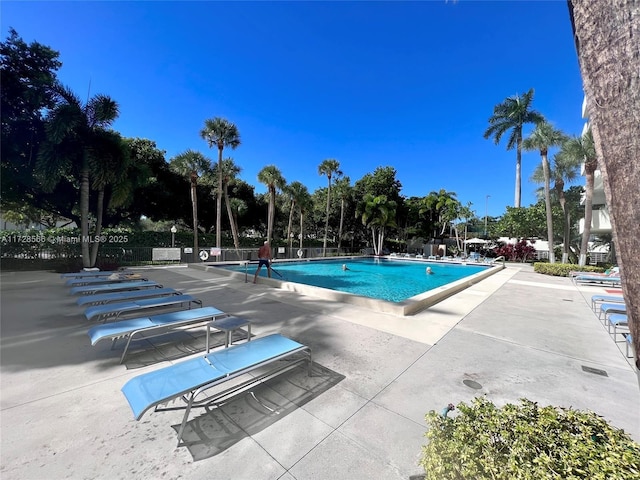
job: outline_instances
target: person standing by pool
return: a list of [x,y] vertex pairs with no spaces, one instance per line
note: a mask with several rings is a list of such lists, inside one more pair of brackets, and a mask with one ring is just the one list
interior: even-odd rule
[[267,266],[267,273],[269,278],[271,278],[271,251],[268,239],[266,240],[263,246],[261,246],[258,252],[259,263],[256,271],[254,277],[253,283],[255,284],[257,280],[258,275],[263,265]]

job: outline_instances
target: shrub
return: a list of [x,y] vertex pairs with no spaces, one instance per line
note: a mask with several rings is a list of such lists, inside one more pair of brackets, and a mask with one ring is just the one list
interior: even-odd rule
[[601,273],[605,271],[603,267],[587,266],[579,267],[573,264],[567,264],[557,263],[551,264],[547,262],[536,262],[534,265],[534,271],[537,273],[556,276],[568,276],[571,271],[579,271],[588,273],[593,272]]
[[534,247],[530,245],[528,245],[526,240],[522,240],[514,245],[510,244],[503,244],[495,249],[496,256],[504,256],[507,261],[520,262],[524,262],[531,261],[535,256],[536,251]]
[[421,463],[426,473],[425,480],[437,479],[476,480],[490,479],[498,480],[577,479],[615,479],[640,480],[640,444],[636,443],[624,431],[614,428],[595,413],[550,406],[540,407],[534,402],[522,398],[520,405],[508,404],[500,409],[484,398],[475,398],[470,406],[461,402],[457,407],[459,414],[453,418],[447,418],[436,412],[429,412],[425,417],[430,428],[426,435],[430,442],[423,448]]

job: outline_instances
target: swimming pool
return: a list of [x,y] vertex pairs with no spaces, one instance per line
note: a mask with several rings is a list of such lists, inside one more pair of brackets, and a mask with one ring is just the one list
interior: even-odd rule
[[[271,280],[267,279],[266,268],[262,268],[260,274],[261,282],[276,285],[289,290],[319,296],[323,298],[361,305],[401,315],[410,314],[427,307],[475,283],[496,271],[498,266],[476,265],[469,265],[447,262],[430,262],[411,260],[354,257],[334,260],[282,261],[273,263]],[[215,265],[213,270],[231,272],[242,277],[247,281],[252,282],[257,263],[236,265]],[[426,275],[426,266],[430,266],[434,274]],[[343,264],[347,266],[347,270],[342,269]]]

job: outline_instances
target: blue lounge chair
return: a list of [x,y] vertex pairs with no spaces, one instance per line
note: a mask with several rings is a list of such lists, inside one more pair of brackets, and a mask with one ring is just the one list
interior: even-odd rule
[[133,290],[109,293],[105,293],[93,295],[84,295],[79,297],[76,303],[81,306],[88,306],[105,304],[130,300],[175,295],[180,295],[183,293],[172,288],[158,288],[154,289]]
[[623,314],[611,314],[608,318],[608,331],[611,335],[611,327],[613,327],[613,337],[615,341],[617,330],[619,328],[628,328],[628,319],[627,315]]
[[[309,376],[311,372],[312,357],[310,348],[279,334],[273,334],[202,356],[168,366],[155,371],[142,374],[130,380],[121,388],[133,412],[135,420],[139,420],[147,410],[154,407],[154,411],[171,410],[184,407],[185,412],[178,434],[178,446],[180,442],[192,407],[206,407],[220,399],[242,390],[249,386],[294,368],[301,361],[309,361]],[[287,362],[285,366],[281,365],[270,371],[257,376],[251,376],[248,380],[216,394],[196,401],[197,397],[206,391],[227,381],[283,359],[288,359],[297,354],[305,354],[300,360]],[[160,408],[159,406],[181,398],[186,402],[186,406]]]
[[598,317],[601,321],[604,317],[605,324],[606,326],[608,319],[607,321],[607,316],[611,314],[626,314],[626,305],[623,303],[604,303],[600,305],[600,309]]
[[114,283],[120,283],[136,281],[148,281],[148,279],[141,276],[134,277],[121,277],[117,278],[103,277],[95,277],[76,279],[70,279],[66,280],[65,285],[72,287],[88,285],[96,285]]
[[82,278],[101,277],[105,277],[114,274],[121,274],[134,273],[129,270],[107,271],[94,270],[96,271],[84,271],[68,273],[61,274],[61,278],[65,279],[72,278]]
[[608,276],[586,275],[579,275],[572,278],[575,283],[591,283],[608,284],[614,286],[621,284],[621,278],[618,276]]
[[111,292],[142,289],[147,288],[163,288],[163,286],[154,281],[132,281],[128,282],[112,283],[107,284],[80,286],[71,288],[70,293],[76,295],[90,295],[102,292],[106,293]]
[[622,295],[594,295],[591,297],[592,309],[595,311],[598,303],[624,303],[624,299]]
[[190,309],[193,303],[202,306],[202,301],[189,295],[182,294],[168,297],[162,297],[133,300],[126,302],[114,303],[89,307],[84,312],[85,317],[90,321],[96,319],[100,321],[110,320],[113,321],[118,319],[123,313],[138,313],[142,310],[188,304]]
[[166,334],[174,330],[193,328],[216,319],[228,315],[214,307],[205,307],[196,309],[180,311],[133,319],[125,320],[94,326],[88,332],[92,346],[105,339],[112,340],[112,349],[114,348],[118,339],[127,338],[127,342],[121,357],[120,364],[124,360],[131,342],[135,337],[144,335],[144,339]]

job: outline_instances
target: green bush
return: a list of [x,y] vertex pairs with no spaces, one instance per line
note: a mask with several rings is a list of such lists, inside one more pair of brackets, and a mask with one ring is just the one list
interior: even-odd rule
[[592,272],[599,273],[606,271],[603,267],[595,266],[584,266],[580,267],[574,264],[568,264],[556,263],[552,264],[544,262],[536,262],[534,265],[534,272],[554,276],[568,276],[571,271],[578,271],[590,273]]
[[508,404],[500,409],[484,398],[475,398],[470,406],[461,402],[457,407],[459,414],[451,419],[433,411],[425,415],[430,430],[425,434],[429,441],[423,448],[421,463],[426,473],[425,480],[482,480],[601,479],[640,480],[640,444],[635,442],[623,431],[612,427],[601,417],[594,413],[550,406],[540,407],[534,402],[522,398],[520,405]]

